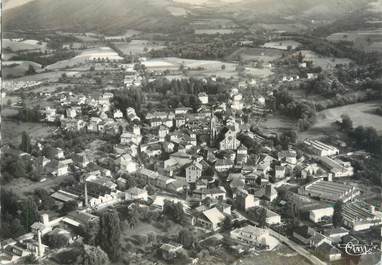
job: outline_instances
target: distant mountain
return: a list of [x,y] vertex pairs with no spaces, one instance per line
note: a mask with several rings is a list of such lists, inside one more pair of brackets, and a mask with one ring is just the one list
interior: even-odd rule
[[[89,31],[96,31],[105,33],[118,32],[124,32],[128,28],[155,31],[177,30],[177,27],[185,23],[184,18],[173,16],[168,10],[169,6],[185,5],[191,8],[195,5],[203,5],[212,12],[234,12],[239,18],[242,13],[246,16],[271,15],[277,17],[290,16],[308,19],[335,19],[363,8],[375,0],[256,0],[131,0],[30,0],[28,2],[7,10],[3,14],[4,30],[37,30],[42,29],[67,30],[80,32]],[[8,0],[5,5],[15,2],[23,3],[29,0]]]
[[172,28],[168,25],[177,25],[180,19],[174,17],[168,12],[166,8],[168,0],[35,0],[14,8],[10,9],[3,13],[3,21],[5,30],[37,30],[42,29],[65,30],[71,30],[81,32],[87,31],[112,32],[125,31],[127,27],[138,29],[143,29]]

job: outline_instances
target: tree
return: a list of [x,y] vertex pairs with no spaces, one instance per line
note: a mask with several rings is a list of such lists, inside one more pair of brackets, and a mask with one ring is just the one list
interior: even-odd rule
[[223,63],[221,66],[221,70],[225,70],[226,68],[226,67]]
[[78,206],[76,201],[74,200],[69,200],[71,201],[66,201],[61,209],[61,213],[66,214],[77,209]]
[[33,66],[31,64],[28,66],[28,70],[24,73],[27,75],[31,75],[36,73],[36,72]]
[[96,221],[92,221],[87,223],[86,227],[84,227],[84,242],[87,244],[91,245],[95,245],[96,243],[97,236],[100,230],[100,225],[97,219]]
[[44,238],[47,244],[48,245],[52,248],[53,248],[57,249],[65,247],[69,244],[69,239],[66,235],[62,234],[54,233],[56,234],[47,234]]
[[120,221],[119,216],[117,211],[113,209],[114,210],[109,210],[103,213],[100,219],[100,230],[98,238],[98,242],[102,249],[107,253],[109,258],[113,263],[119,259],[121,250],[120,237],[121,232],[120,225]]
[[29,230],[31,225],[35,222],[38,221],[39,221],[40,217],[38,210],[38,208],[35,202],[32,198],[28,198],[22,202],[21,209],[21,213],[20,220],[25,229]]
[[82,263],[80,264],[87,265],[106,265],[110,264],[110,261],[107,254],[99,247],[92,246],[88,245],[84,245],[83,248]]
[[259,224],[260,227],[265,227],[266,225],[267,210],[264,208],[262,207],[258,209],[257,216],[258,214],[257,220]]
[[179,232],[178,237],[179,242],[187,249],[188,249],[192,248],[195,242],[195,239],[192,232],[191,231],[187,229],[184,229]]
[[343,202],[339,200],[339,201],[336,202],[334,206],[333,221],[333,225],[336,227],[340,227],[342,225],[343,219],[342,215],[343,207]]
[[177,223],[181,223],[184,219],[184,214],[182,202],[181,204],[180,202],[176,203],[176,204],[171,201],[167,200],[165,200],[163,208],[163,214],[167,216],[172,220]]
[[41,188],[37,189],[36,189],[34,193],[36,200],[37,198],[37,203],[40,207],[39,208],[46,210],[52,209],[55,205],[55,203],[54,199],[50,196],[49,195],[47,191]]
[[227,216],[224,220],[223,224],[223,228],[225,231],[229,231],[232,227],[233,225],[232,218],[231,216]]
[[349,116],[345,114],[343,115],[341,115],[342,120],[341,125],[341,129],[345,131],[346,132],[351,132],[353,128],[353,123]]
[[20,147],[21,150],[27,153],[31,153],[32,149],[31,140],[29,135],[28,135],[24,130],[22,134],[21,138],[22,136]]

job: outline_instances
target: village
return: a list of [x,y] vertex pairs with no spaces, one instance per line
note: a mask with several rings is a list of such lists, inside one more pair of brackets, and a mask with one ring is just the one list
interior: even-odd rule
[[[197,263],[201,254],[195,252],[206,240],[217,246],[221,244],[237,255],[254,251],[260,253],[276,249],[285,244],[314,264],[326,264],[343,259],[346,254],[343,246],[350,242],[364,242],[365,234],[370,235],[368,245],[377,243],[382,219],[382,212],[363,200],[367,192],[353,183],[350,178],[354,173],[354,168],[346,157],[352,155],[340,142],[335,146],[318,140],[308,139],[296,141],[297,137],[290,132],[281,133],[262,129],[251,122],[272,111],[267,103],[271,91],[244,99],[243,95],[254,82],[241,81],[227,92],[227,101],[211,103],[211,98],[205,91],[197,93],[197,101],[193,107],[177,107],[171,110],[148,112],[144,117],[132,107],[119,109],[113,91],[100,93],[98,97],[90,97],[77,92],[39,93],[51,103],[38,111],[41,122],[59,125],[49,138],[31,141],[28,135],[22,134],[21,153],[3,145],[2,153],[11,153],[32,167],[28,174],[35,176],[37,183],[47,184],[44,193],[51,198],[39,198],[42,204],[49,202],[54,205],[36,213],[28,233],[1,241],[2,264],[12,263],[29,256],[42,260],[62,254],[55,244],[68,246],[92,236],[89,227],[99,226],[101,216],[111,211],[122,211],[131,230],[146,222],[137,216],[143,210],[148,215],[159,215],[184,228],[174,237],[168,237],[151,244],[150,255],[160,255],[162,262]],[[123,74],[124,91],[142,91],[142,83],[148,70],[140,67],[145,62],[141,60],[134,64],[117,64]],[[56,140],[64,134],[66,141],[77,139],[70,144],[62,143],[60,148]],[[136,264],[149,264],[150,257],[140,257]],[[68,179],[68,181],[50,185],[56,179]],[[154,78],[162,74],[155,69]],[[213,78],[202,82],[216,82]]]
[[[48,3],[55,15],[41,17],[42,21],[53,19],[47,27],[31,30],[34,18],[20,19],[18,12],[10,13],[2,41],[1,123],[0,264],[87,265],[165,265],[169,264],[230,265],[274,264],[278,265],[379,264],[381,256],[382,215],[381,200],[382,114],[380,23],[378,14],[362,8],[368,20],[357,31],[350,15],[336,19],[312,15],[294,16],[293,10],[280,9],[285,18],[273,14],[273,7],[249,8],[250,3],[228,5],[225,1],[195,1],[179,0],[150,3],[132,0],[135,4],[116,8],[117,4],[102,0],[101,8],[90,10],[102,18],[83,22],[88,18],[54,3]],[[56,17],[67,21],[68,27],[54,26]],[[125,21],[137,15],[135,9],[143,11],[142,17]],[[17,8],[28,10],[37,0]],[[82,21],[85,27],[77,29]]]

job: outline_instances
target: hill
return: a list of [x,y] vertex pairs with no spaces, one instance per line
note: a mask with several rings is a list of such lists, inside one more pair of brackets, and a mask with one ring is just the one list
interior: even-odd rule
[[150,30],[167,30],[172,29],[174,25],[180,25],[181,19],[172,16],[166,8],[169,3],[165,0],[64,0],[35,0],[8,10],[3,15],[4,30],[63,30],[79,32],[95,31],[103,33],[117,33],[126,31],[127,28]]

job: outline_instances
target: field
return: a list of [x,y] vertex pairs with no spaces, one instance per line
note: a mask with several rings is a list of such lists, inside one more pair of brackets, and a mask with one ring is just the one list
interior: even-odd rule
[[328,109],[317,113],[317,120],[313,127],[307,131],[299,134],[299,137],[302,139],[309,137],[313,138],[317,138],[324,135],[332,134],[332,135],[336,133],[335,127],[333,125],[337,120],[341,120],[341,115],[346,114],[352,119],[354,127],[359,126],[372,126],[382,135],[382,116],[377,115],[372,113],[382,102],[378,101],[371,102],[367,102],[354,104]]
[[185,16],[189,13],[188,12],[186,9],[179,7],[173,7],[172,6],[165,8],[172,14],[170,15],[177,16]]
[[31,65],[36,72],[41,72],[41,65],[37,63],[30,61],[3,61],[2,65],[3,69],[3,73],[5,77],[19,77],[24,76],[26,72],[29,68]]
[[40,42],[36,40],[20,40],[20,41],[12,39],[3,39],[2,42],[2,47],[3,49],[7,49],[7,48],[14,52],[21,51],[26,51],[30,50],[31,51],[35,50],[39,50],[43,52],[47,49],[47,43],[45,42]]
[[5,143],[11,143],[17,146],[21,143],[21,135],[24,130],[30,135],[32,139],[36,139],[43,138],[51,134],[51,133],[55,128],[42,123],[22,122],[18,123],[13,121],[6,120],[2,120],[2,128],[1,126],[2,142]]
[[300,46],[302,44],[296,41],[290,40],[283,40],[285,41],[268,42],[261,46],[264,48],[269,48],[282,50],[295,49]]
[[264,63],[268,63],[281,57],[283,52],[280,50],[275,49],[259,48],[241,48],[232,53],[229,57],[228,55],[227,60],[232,60],[237,61],[241,59],[244,61],[263,61]]
[[343,32],[335,33],[327,37],[328,40],[334,42],[346,41],[353,42],[355,48],[365,51],[370,52],[382,52],[382,28],[377,29],[362,30]]
[[146,40],[133,40],[127,43],[125,42],[115,42],[116,47],[122,51],[124,55],[130,55],[130,53],[134,55],[139,55],[151,50],[157,50],[165,48],[166,46],[162,45],[164,44],[160,42],[154,42]]
[[329,69],[334,68],[337,64],[341,64],[345,65],[350,63],[352,62],[350,59],[346,58],[342,58],[328,57],[320,55],[312,51],[308,50],[301,50],[302,55],[303,55],[305,60],[307,60],[312,61],[314,66],[319,66],[323,69]]
[[105,36],[105,39],[108,40],[118,40],[127,38],[131,38],[132,37],[140,34],[142,32],[135,30],[130,29],[128,30],[124,33],[125,34],[114,36]]
[[195,29],[195,34],[208,34],[206,35],[220,34],[224,35],[225,34],[231,34],[235,32],[234,30],[230,29]]
[[122,60],[123,58],[118,55],[115,51],[108,47],[96,47],[98,48],[87,49],[83,51],[78,55],[70,59],[57,62],[46,67],[48,70],[52,70],[68,68],[77,66],[85,63],[89,61],[101,59],[99,60],[108,60],[113,61]]

